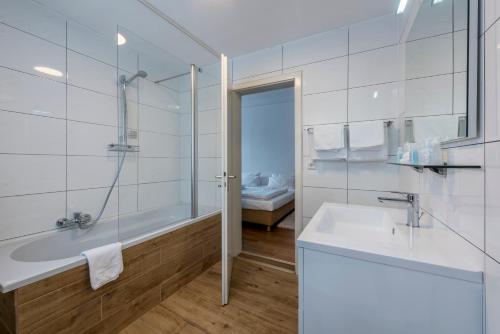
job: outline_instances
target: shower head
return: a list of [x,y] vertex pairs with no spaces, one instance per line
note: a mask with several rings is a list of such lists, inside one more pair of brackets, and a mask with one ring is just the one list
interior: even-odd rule
[[146,71],[139,70],[137,73],[128,79],[127,79],[125,75],[121,75],[120,78],[120,83],[127,85],[131,83],[134,80],[139,77],[144,78],[146,78],[148,74],[147,73]]

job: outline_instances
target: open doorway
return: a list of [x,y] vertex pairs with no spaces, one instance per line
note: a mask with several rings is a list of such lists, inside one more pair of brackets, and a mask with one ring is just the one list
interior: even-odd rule
[[231,230],[228,235],[229,256],[235,256],[289,270],[295,270],[296,256],[295,242],[302,229],[302,160],[301,101],[301,73],[291,73],[269,78],[234,84],[230,92],[230,104],[227,122],[227,170],[232,171],[231,175],[235,175],[227,194],[231,202],[228,206],[228,226]]
[[242,256],[256,260],[264,261],[290,269],[294,269],[295,255],[295,222],[294,218],[295,204],[295,153],[294,130],[295,119],[294,112],[294,86],[269,86],[256,92],[251,92],[241,95],[241,166],[242,246]]

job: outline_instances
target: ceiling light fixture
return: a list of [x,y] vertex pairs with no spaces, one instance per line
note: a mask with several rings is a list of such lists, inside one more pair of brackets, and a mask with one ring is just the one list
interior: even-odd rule
[[378,91],[374,91],[373,96],[374,99],[377,99],[378,97]]
[[122,34],[118,33],[117,34],[117,42],[118,46],[124,45],[127,41],[125,37]]
[[35,66],[34,69],[39,72],[42,73],[49,75],[58,77],[62,77],[63,75],[64,74],[60,71],[56,69],[48,67],[42,66]]
[[445,0],[431,0],[431,6],[433,6],[440,3],[444,1]]
[[399,5],[397,10],[397,14],[401,14],[405,11],[407,3],[407,0],[400,0]]

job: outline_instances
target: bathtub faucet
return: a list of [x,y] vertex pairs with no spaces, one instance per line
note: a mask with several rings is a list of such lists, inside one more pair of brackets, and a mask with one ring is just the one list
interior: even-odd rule
[[73,214],[73,218],[70,219],[66,218],[61,218],[57,220],[56,225],[58,228],[75,227],[77,226],[78,228],[83,229],[87,227],[87,225],[91,224],[92,220],[92,218],[90,214],[85,214],[80,212],[76,212]]

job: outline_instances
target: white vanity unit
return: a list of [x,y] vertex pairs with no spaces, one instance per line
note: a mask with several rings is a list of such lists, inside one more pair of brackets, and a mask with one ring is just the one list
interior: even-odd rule
[[299,237],[297,244],[299,260],[299,333],[365,334],[483,334],[483,290],[482,253],[450,230],[427,215],[427,219],[422,219],[420,228],[406,227],[406,210],[324,203]]

